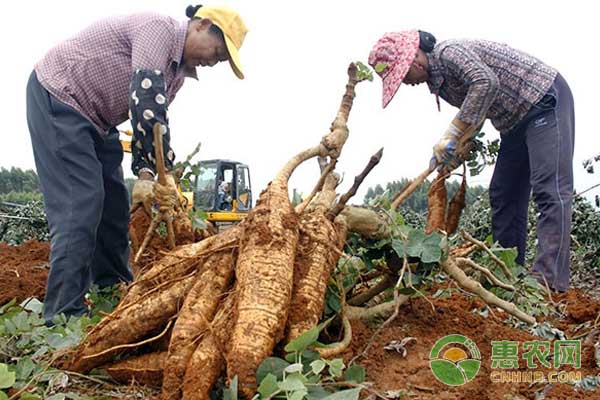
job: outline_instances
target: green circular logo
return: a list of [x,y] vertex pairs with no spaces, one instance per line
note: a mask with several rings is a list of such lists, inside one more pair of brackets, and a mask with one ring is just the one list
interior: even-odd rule
[[472,340],[462,335],[454,334],[443,337],[436,342],[432,348],[430,354],[430,367],[435,377],[441,382],[450,386],[460,386],[472,380],[478,372],[481,364],[481,355],[477,346]]

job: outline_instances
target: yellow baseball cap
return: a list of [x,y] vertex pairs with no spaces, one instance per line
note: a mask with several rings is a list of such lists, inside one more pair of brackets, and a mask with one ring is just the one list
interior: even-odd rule
[[239,79],[244,79],[244,77],[238,52],[242,45],[248,29],[241,17],[238,13],[226,7],[210,6],[201,6],[194,16],[200,18],[207,18],[220,28],[224,35],[225,41],[230,57],[229,59],[231,67],[236,75]]

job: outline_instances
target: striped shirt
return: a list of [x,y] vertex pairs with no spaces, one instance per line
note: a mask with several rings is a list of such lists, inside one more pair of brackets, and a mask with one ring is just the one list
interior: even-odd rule
[[502,133],[509,131],[516,126],[527,113],[533,104],[537,103],[549,90],[557,74],[556,70],[532,56],[503,44],[480,40],[449,40],[437,44],[432,52],[427,54],[429,65],[429,77],[427,82],[431,92],[442,98],[450,104],[460,108],[458,118],[465,123],[476,125],[488,117],[496,129]]
[[159,122],[163,123],[166,135],[163,139],[168,169],[174,157],[170,150],[166,110],[183,84],[185,77],[196,77],[195,68],[187,69],[182,61],[185,39],[187,31],[187,22],[179,22],[169,17],[151,13],[142,13],[99,20],[78,34],[51,49],[35,67],[36,74],[40,82],[54,97],[83,114],[95,125],[102,136],[111,128],[131,118],[134,126],[134,143],[144,141],[144,152],[137,152],[142,147],[140,142],[133,153],[133,169],[136,174],[143,167],[155,169],[153,156],[152,123],[157,121],[140,119],[146,126],[147,135],[141,135],[135,127],[139,125],[136,116],[147,109],[145,104],[139,104],[140,110],[130,109],[132,79],[138,71],[160,71],[165,100],[161,102],[163,118]]

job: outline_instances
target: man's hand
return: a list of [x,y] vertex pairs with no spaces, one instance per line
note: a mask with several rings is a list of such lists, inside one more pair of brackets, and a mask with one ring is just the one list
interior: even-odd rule
[[460,138],[463,134],[463,131],[458,128],[454,123],[451,123],[446,131],[438,142],[433,147],[433,155],[430,166],[436,163],[442,167],[446,168],[449,173],[462,164],[463,160],[456,155],[457,144]]
[[132,202],[131,213],[135,212],[139,207],[143,207],[148,216],[152,217],[152,208],[154,201],[153,189],[154,187],[154,181],[147,179],[139,178],[134,184],[132,192]]

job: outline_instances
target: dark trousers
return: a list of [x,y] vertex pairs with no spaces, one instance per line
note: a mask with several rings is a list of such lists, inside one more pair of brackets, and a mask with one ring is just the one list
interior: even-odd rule
[[101,137],[92,123],[80,113],[50,95],[32,72],[27,87],[27,119],[50,231],[51,244],[50,267],[44,304],[44,317],[49,324],[56,314],[81,315],[87,311],[84,301],[84,296],[92,283],[102,287],[113,285],[121,281],[129,282],[133,279],[128,265],[129,249],[128,225],[129,221],[128,194],[124,182],[121,164],[123,157],[118,131],[114,130],[105,138]]
[[564,78],[558,75],[548,93],[526,116],[513,130],[502,135],[500,149],[489,192],[492,211],[492,228],[494,238],[504,247],[518,247],[518,264],[524,265],[527,231],[528,202],[531,192],[538,209],[537,232],[537,253],[532,271],[540,281],[546,280],[553,290],[568,291],[570,275],[570,261],[569,257],[573,186],[574,110],[572,94]]

